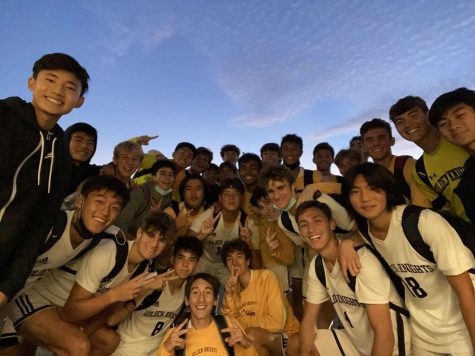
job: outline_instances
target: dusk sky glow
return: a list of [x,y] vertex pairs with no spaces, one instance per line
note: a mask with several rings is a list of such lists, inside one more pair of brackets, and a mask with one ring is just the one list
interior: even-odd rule
[[[220,162],[219,151],[222,144],[235,143],[242,151],[258,153],[263,142],[279,142],[286,133],[296,133],[304,138],[304,155],[301,161],[305,167],[314,169],[311,156],[314,145],[322,141],[329,141],[336,150],[347,147],[349,138],[357,134],[361,123],[374,117],[388,118],[389,106],[405,95],[420,95],[430,104],[441,93],[463,86],[475,89],[475,0],[332,1],[208,0],[168,1],[147,0],[139,1],[104,0],[55,1],[2,0],[0,7],[0,32],[3,36],[0,64],[0,97],[16,96],[31,99],[26,84],[34,61],[45,53],[64,52],[74,56],[92,76],[84,107],[59,120],[63,129],[75,122],[87,122],[99,129],[98,149],[92,162],[105,163],[111,160],[113,147],[119,142],[140,134],[161,135],[144,150],[157,149],[169,157],[178,141],[187,141],[210,148],[214,152],[216,164]],[[418,156],[421,151],[397,136],[394,153]]]

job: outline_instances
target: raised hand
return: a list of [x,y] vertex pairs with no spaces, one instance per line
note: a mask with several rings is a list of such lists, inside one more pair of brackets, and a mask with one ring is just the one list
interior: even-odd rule
[[175,225],[177,229],[178,230],[182,229],[187,230],[191,225],[192,221],[191,212],[193,211],[188,211],[188,209],[187,208],[183,206],[178,215],[176,216],[175,221]]
[[109,290],[113,301],[123,301],[123,302],[131,300],[135,298],[143,292],[151,281],[149,280],[145,281],[146,277],[150,272],[146,271],[141,274],[137,276],[130,280],[126,281],[115,287]]
[[157,275],[149,279],[147,279],[147,289],[151,290],[162,289],[167,281],[175,280],[179,278],[179,277],[174,270],[171,270],[166,272],[159,275]]
[[161,206],[163,198],[163,196],[160,196],[160,198],[158,201],[156,200],[152,197],[150,197],[150,201],[149,212],[160,212],[161,210]]
[[251,346],[251,341],[243,331],[236,319],[233,317],[228,317],[229,323],[227,328],[221,330],[222,333],[229,333],[229,336],[223,340],[232,348],[236,343],[240,343],[245,349]]
[[268,227],[266,234],[266,241],[267,245],[270,250],[274,250],[278,248],[279,246],[279,242],[276,237],[276,233],[274,229],[270,227]]
[[204,238],[210,235],[214,230],[215,223],[218,221],[221,216],[222,212],[221,211],[214,217],[213,218],[214,212],[214,207],[211,208],[211,213],[209,218],[203,221],[200,232],[200,235],[204,237]]
[[141,145],[148,145],[150,141],[159,137],[158,135],[154,136],[143,135],[138,137],[137,138],[136,142]]
[[244,226],[242,225],[240,221],[239,222],[239,237],[247,243],[251,248],[252,250],[252,232],[248,227],[250,219],[246,219]]
[[189,328],[185,328],[185,326],[188,322],[188,319],[185,319],[182,323],[175,327],[169,336],[165,341],[164,343],[164,347],[166,351],[170,352],[175,348],[184,348],[186,343],[186,341],[182,336],[193,329]]
[[238,281],[239,267],[235,267],[231,265],[232,268],[230,272],[232,274],[228,278],[224,286],[225,292],[227,294],[231,294],[235,293],[238,289]]

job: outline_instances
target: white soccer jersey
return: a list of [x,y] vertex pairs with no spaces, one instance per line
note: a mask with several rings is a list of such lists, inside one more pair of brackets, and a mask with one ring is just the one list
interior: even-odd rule
[[[363,248],[357,251],[362,267],[356,281],[355,293],[353,292],[344,279],[338,262],[336,262],[331,273],[327,270],[325,263],[323,263],[326,279],[326,289],[316,277],[315,266],[316,257],[311,261],[308,276],[308,287],[306,301],[313,304],[321,304],[328,300],[332,301],[335,310],[349,337],[354,345],[362,355],[370,355],[373,343],[374,334],[369,321],[364,304],[385,304],[392,302],[402,308],[403,304],[385,271],[375,256],[369,251]],[[410,325],[406,317],[400,316],[403,322],[402,327],[398,330],[397,320],[398,316],[391,309],[391,316],[395,341],[394,355],[398,355],[398,331],[404,333],[404,344],[406,354],[410,354],[411,344]]]
[[[225,228],[224,225],[223,216],[221,216],[215,229],[210,235],[203,240],[203,246],[204,250],[203,257],[209,261],[222,263],[220,252],[222,247],[225,242],[238,238],[239,238],[240,212],[233,226],[229,228]],[[190,229],[196,233],[199,233],[203,222],[211,217],[211,215],[214,210],[210,208],[198,216],[193,222]],[[259,249],[259,232],[253,221],[249,218],[248,227],[252,232],[252,244],[254,249]]]
[[[464,245],[453,228],[439,215],[429,210],[423,210],[420,216],[418,227],[425,243],[429,245],[437,264],[432,263],[421,256],[414,250],[405,236],[401,224],[403,211],[405,206],[398,206],[393,211],[387,237],[383,240],[379,240],[370,234],[371,240],[395,273],[401,278],[406,290],[405,301],[411,315],[411,322],[413,329],[413,344],[434,352],[445,353],[470,352],[472,348],[469,335],[461,313],[456,294],[449,284],[445,276],[455,276],[467,271],[475,266],[475,262],[472,254]],[[471,275],[473,283],[475,278]]]
[[[84,261],[81,266],[77,274],[76,281],[80,286],[91,293],[104,293],[120,284],[126,280],[128,280],[134,271],[128,271],[128,258],[125,262],[118,274],[108,281],[102,282],[102,279],[110,273],[114,267],[116,262],[116,253],[117,251],[116,242],[112,240],[103,240],[89,253],[84,257]],[[132,245],[133,241],[126,241],[129,252]]]
[[92,239],[85,240],[79,244],[76,248],[73,248],[71,243],[70,232],[71,224],[74,211],[67,211],[67,223],[61,236],[55,244],[47,251],[37,257],[35,264],[25,284],[27,284],[38,279],[42,278],[48,274],[53,270],[62,266],[73,259],[91,243]]
[[140,356],[150,356],[155,355],[165,333],[168,329],[182,306],[184,301],[185,282],[182,287],[172,295],[169,288],[168,284],[165,285],[157,302],[149,307],[138,311],[134,311],[130,317],[121,322],[119,326],[118,331],[121,341],[117,349],[113,354],[115,356]]

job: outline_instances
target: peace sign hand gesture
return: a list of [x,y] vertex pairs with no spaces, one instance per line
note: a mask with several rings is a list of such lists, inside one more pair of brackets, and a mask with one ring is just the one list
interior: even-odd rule
[[276,250],[279,246],[279,242],[276,237],[276,233],[274,229],[270,227],[268,227],[266,234],[266,242],[269,249],[270,250]]
[[211,213],[209,218],[203,221],[200,232],[198,237],[202,239],[203,239],[209,236],[214,230],[215,223],[218,221],[221,216],[222,212],[220,211],[215,217],[214,214],[214,207],[211,208]]
[[239,221],[239,232],[240,238],[246,242],[251,248],[252,250],[252,232],[249,228],[249,219],[246,219],[244,226]]
[[152,290],[159,290],[163,289],[164,286],[167,281],[175,280],[179,278],[179,277],[175,272],[174,270],[171,270],[161,274],[150,278],[151,282],[147,285],[147,289]]
[[191,328],[185,328],[185,326],[188,322],[188,319],[185,319],[182,323],[175,327],[169,336],[164,343],[164,347],[166,351],[170,352],[175,348],[184,348],[186,344],[186,341],[182,336],[192,330]]
[[224,286],[225,292],[227,294],[232,294],[238,291],[238,281],[239,267],[235,267],[231,265],[231,274],[228,278]]
[[232,348],[236,343],[240,343],[246,349],[251,346],[251,341],[243,331],[238,322],[234,317],[228,317],[230,327],[229,325],[227,328],[221,330],[222,333],[229,333],[229,336],[223,340]]

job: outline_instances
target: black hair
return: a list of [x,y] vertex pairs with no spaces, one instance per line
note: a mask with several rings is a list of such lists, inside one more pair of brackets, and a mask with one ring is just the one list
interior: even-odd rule
[[189,299],[192,285],[196,280],[201,279],[205,280],[205,281],[211,285],[214,293],[214,299],[216,299],[219,293],[220,288],[220,284],[217,278],[207,273],[198,273],[196,274],[191,276],[187,281],[185,288],[185,296]]
[[429,111],[429,120],[432,125],[436,126],[441,119],[444,114],[450,109],[457,105],[462,104],[467,105],[475,109],[475,91],[467,89],[464,86],[453,91],[444,93],[437,98],[432,105]]
[[130,193],[125,184],[117,178],[113,176],[105,175],[101,175],[97,176],[93,176],[84,181],[81,188],[80,194],[86,199],[87,195],[94,191],[99,191],[104,190],[112,192],[117,196],[118,196],[122,203],[122,208],[129,202],[130,198]]
[[223,159],[224,157],[224,153],[228,151],[233,151],[237,153],[237,156],[241,155],[240,154],[240,148],[233,144],[227,144],[223,146],[222,146],[220,151],[220,155]]
[[262,187],[260,186],[256,186],[253,191],[250,200],[250,202],[252,206],[259,208],[259,200],[263,199],[261,198],[266,198],[268,195],[267,191]]
[[195,152],[194,154],[194,158],[199,155],[204,155],[208,157],[209,158],[209,162],[210,164],[213,159],[213,152],[209,149],[205,147],[198,147]]
[[225,161],[221,163],[218,168],[220,170],[224,168],[228,168],[232,169],[235,174],[237,173],[237,169],[235,165],[232,163],[228,161]]
[[266,143],[261,147],[260,152],[261,156],[265,151],[269,151],[278,152],[280,155],[281,153],[280,146],[276,143]]
[[358,135],[359,136],[354,136],[350,139],[349,143],[350,147],[351,145],[354,141],[360,140],[358,141],[362,141],[362,137]]
[[238,160],[238,165],[241,165],[242,163],[246,163],[250,161],[252,161],[256,162],[258,166],[258,169],[259,171],[262,167],[262,162],[260,158],[257,154],[251,153],[244,153]]
[[390,138],[394,137],[393,136],[391,127],[389,123],[379,118],[373,118],[373,119],[362,124],[360,128],[360,133],[364,140],[364,135],[370,130],[378,128],[384,128],[388,133]]
[[313,156],[315,156],[318,151],[323,150],[327,150],[331,152],[331,155],[333,159],[335,155],[334,148],[327,142],[321,142],[316,145],[313,150]]
[[328,220],[332,220],[332,214],[331,210],[328,206],[328,205],[319,201],[315,200],[309,200],[311,201],[306,201],[300,204],[296,210],[295,219],[298,222],[299,217],[306,211],[311,208],[314,208],[320,210],[324,213]]
[[193,158],[195,156],[196,152],[196,148],[192,143],[186,142],[181,142],[177,144],[174,150],[174,152],[180,149],[181,148],[187,148],[191,150],[193,154]]
[[159,170],[162,168],[167,167],[173,170],[174,173],[176,173],[176,166],[174,162],[170,160],[166,159],[162,159],[157,161],[149,168],[149,171],[154,177],[158,171]]
[[176,256],[179,252],[183,251],[192,253],[196,257],[199,259],[203,253],[203,244],[201,240],[194,236],[179,236],[176,240],[173,246],[173,256]]
[[396,103],[392,105],[389,111],[389,116],[390,120],[394,122],[395,117],[401,115],[414,108],[420,108],[425,115],[429,110],[427,105],[425,101],[421,98],[417,96],[406,96],[406,97],[399,99]]
[[173,222],[171,218],[168,214],[161,212],[153,212],[147,214],[141,224],[140,229],[146,232],[155,232],[159,231],[162,236],[166,235],[170,228]]
[[406,202],[404,196],[395,180],[394,175],[386,168],[378,164],[366,162],[354,166],[348,170],[344,177],[342,185],[342,195],[346,208],[359,224],[360,223],[365,220],[354,209],[351,204],[349,199],[353,186],[355,180],[358,175],[362,175],[365,179],[368,185],[374,189],[384,191],[386,194],[386,210],[389,211],[393,210],[398,205],[405,204]]
[[220,183],[220,187],[219,192],[220,196],[224,191],[224,190],[229,188],[233,188],[239,191],[241,195],[243,195],[245,190],[244,186],[241,180],[237,178],[229,178]]
[[71,138],[74,133],[80,132],[84,133],[89,136],[93,137],[94,141],[94,148],[93,152],[91,156],[87,161],[88,162],[80,162],[83,164],[89,163],[95,153],[97,145],[97,131],[94,127],[87,123],[80,122],[71,125],[64,131],[65,141],[67,145],[67,150],[69,153],[69,145]]
[[236,251],[241,252],[245,255],[246,260],[251,264],[252,264],[252,253],[251,249],[247,243],[243,240],[239,238],[225,242],[222,246],[220,256],[225,266],[226,264],[226,260],[229,254]]
[[189,173],[184,177],[179,186],[179,193],[182,201],[184,201],[184,194],[186,186],[190,180],[199,180],[202,184],[204,193],[205,191],[206,193],[206,183],[204,179],[201,175],[192,173]]
[[51,53],[43,56],[34,63],[32,70],[33,74],[31,75],[36,79],[40,71],[45,70],[63,70],[74,74],[81,83],[81,91],[80,95],[83,96],[88,90],[88,82],[90,77],[85,68],[80,65],[78,61],[69,55],[62,53]]
[[219,172],[219,168],[218,165],[217,165],[213,163],[211,163],[208,167],[204,169],[204,173],[205,171],[209,171],[214,170]]
[[303,141],[301,137],[295,134],[288,134],[283,137],[282,138],[280,147],[282,148],[283,144],[287,142],[294,143],[296,143],[299,147],[302,152],[303,148]]
[[271,167],[263,172],[261,175],[261,179],[264,185],[266,186],[269,181],[285,181],[289,183],[291,185],[295,182],[295,178],[292,173],[287,167],[283,166],[279,166],[275,167]]

